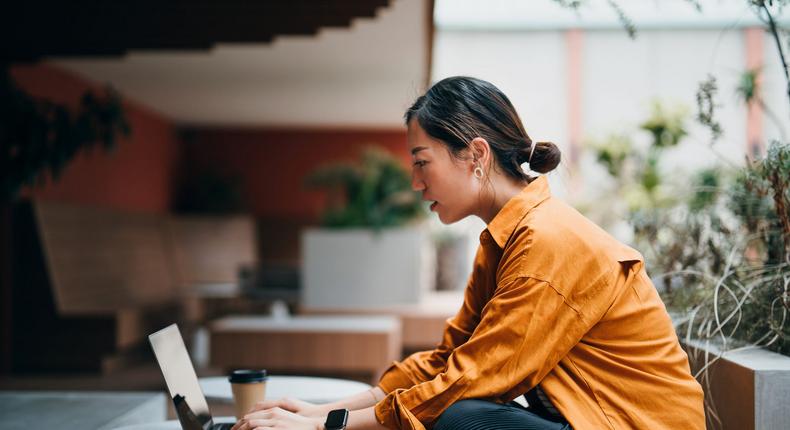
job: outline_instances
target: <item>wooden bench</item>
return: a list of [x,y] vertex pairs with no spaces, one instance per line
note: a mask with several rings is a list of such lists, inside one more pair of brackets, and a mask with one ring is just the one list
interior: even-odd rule
[[190,322],[201,318],[199,300],[189,293],[192,284],[203,282],[234,282],[238,265],[255,260],[255,230],[253,220],[243,217],[218,218],[200,217],[184,217],[126,212],[100,208],[37,201],[19,203],[13,212],[12,265],[11,368],[16,373],[69,370],[108,371],[125,364],[126,352],[136,349],[146,351],[145,339],[148,334],[172,322]]
[[258,261],[256,245],[256,229],[254,221],[248,216],[169,216],[167,220],[167,230],[172,248],[176,273],[180,285],[188,288],[195,285],[216,284],[235,284],[238,278],[239,267],[253,265]]
[[228,370],[239,368],[265,368],[272,372],[310,374],[333,376],[360,376],[375,383],[383,370],[400,357],[401,339],[401,328],[398,318],[383,316],[301,316],[281,318],[267,317],[248,317],[240,316],[220,319],[210,324],[210,361],[212,366]]

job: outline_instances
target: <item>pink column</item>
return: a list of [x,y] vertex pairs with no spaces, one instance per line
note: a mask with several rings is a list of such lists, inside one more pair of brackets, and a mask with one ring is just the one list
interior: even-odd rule
[[[762,73],[764,50],[764,29],[757,27],[749,27],[744,30],[745,48],[745,63],[747,70],[757,70],[757,80],[758,98],[762,87]],[[763,124],[763,110],[759,103],[750,103],[747,107],[746,138],[746,148],[747,154],[750,158],[757,155],[764,153]]]
[[571,174],[571,185],[568,193],[572,195],[581,187],[581,175],[576,174],[581,149],[582,135],[582,87],[583,67],[582,63],[583,31],[579,29],[570,29],[565,32],[567,64],[566,68],[567,84],[567,112],[569,147],[569,154],[567,166]]

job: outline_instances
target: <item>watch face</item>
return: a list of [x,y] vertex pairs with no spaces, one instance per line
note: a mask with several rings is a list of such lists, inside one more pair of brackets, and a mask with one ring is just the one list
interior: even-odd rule
[[333,410],[328,414],[325,425],[325,429],[343,429],[346,427],[348,415],[348,409],[336,409],[338,410]]

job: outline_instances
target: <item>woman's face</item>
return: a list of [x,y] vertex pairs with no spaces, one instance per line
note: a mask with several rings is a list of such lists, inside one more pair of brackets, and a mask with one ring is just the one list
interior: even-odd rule
[[480,189],[480,181],[475,178],[473,174],[475,165],[471,155],[462,159],[458,159],[452,156],[446,146],[441,142],[429,136],[419,125],[417,121],[413,119],[408,126],[408,145],[412,155],[412,189],[422,192],[422,199],[432,202],[430,209],[438,214],[439,218],[443,223],[448,224],[455,222],[475,213]]

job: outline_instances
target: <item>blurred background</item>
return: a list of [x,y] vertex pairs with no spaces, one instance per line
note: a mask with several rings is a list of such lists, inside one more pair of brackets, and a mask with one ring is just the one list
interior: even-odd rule
[[[272,374],[338,378],[372,384],[390,363],[414,351],[432,348],[460,304],[483,223],[473,218],[446,227],[429,215],[411,188],[403,113],[432,83],[456,74],[488,79],[511,98],[532,140],[556,142],[564,157],[559,169],[548,176],[554,194],[645,255],[649,272],[675,319],[682,338],[724,338],[723,351],[742,344],[763,347],[788,361],[790,202],[790,81],[785,60],[789,47],[787,1],[476,0],[228,1],[75,3],[37,0],[7,6],[2,18],[0,153],[3,198],[0,210],[2,311],[0,390],[60,390],[161,391],[164,385],[145,336],[171,323],[178,323],[200,377],[218,376],[238,367],[265,367]],[[754,413],[724,419],[751,421],[751,427],[724,425],[713,408],[711,428],[755,428]]]

